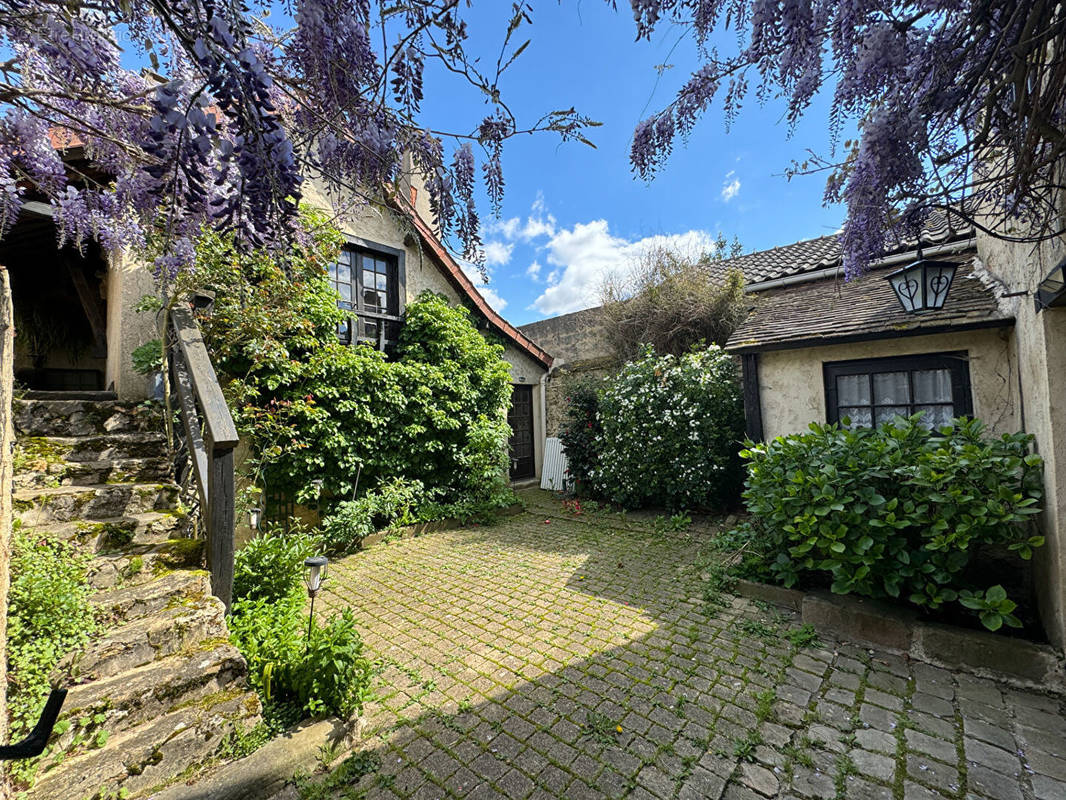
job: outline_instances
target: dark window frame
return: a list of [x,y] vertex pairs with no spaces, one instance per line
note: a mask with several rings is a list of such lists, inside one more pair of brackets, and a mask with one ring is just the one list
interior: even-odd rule
[[[915,401],[913,372],[946,368],[951,376],[953,417],[973,416],[972,386],[969,369],[969,359],[967,351],[954,351],[822,363],[827,422],[834,423],[840,421],[837,382],[838,377],[852,375],[869,375],[871,382],[870,408],[874,409],[880,405],[874,402],[872,383],[874,374],[898,372],[907,372],[910,386],[908,405],[912,414],[916,405],[924,405]],[[906,405],[902,403],[892,403],[889,407]]]
[[[338,291],[338,305],[349,301],[351,318],[346,330],[338,329],[338,338],[343,344],[352,345],[367,342],[382,350],[394,347],[405,308],[406,291],[405,251],[352,236],[346,236],[346,242],[342,249],[350,254],[351,273],[349,283],[352,299],[348,301],[343,300]],[[363,258],[386,262],[386,301],[384,310],[368,309],[365,304],[363,279],[364,271]],[[377,322],[378,330],[377,337],[359,333],[365,324]],[[337,289],[339,282],[330,274],[331,283]]]

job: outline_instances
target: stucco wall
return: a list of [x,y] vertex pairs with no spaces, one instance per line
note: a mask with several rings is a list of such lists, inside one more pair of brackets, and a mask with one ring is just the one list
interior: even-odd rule
[[141,345],[158,337],[155,318],[152,313],[136,313],[134,308],[143,296],[155,293],[154,281],[148,266],[127,254],[116,252],[110,259],[107,288],[107,360],[105,386],[114,385],[114,390],[122,400],[134,401],[149,397],[149,379],[133,371],[131,356],[133,351]]
[[978,249],[984,268],[999,283],[1003,293],[1026,291],[1030,294],[1011,299],[1016,318],[1012,347],[1017,359],[1022,402],[1021,426],[1035,437],[1035,450],[1044,458],[1045,500],[1041,523],[1047,543],[1035,555],[1036,579],[1041,615],[1050,638],[1059,648],[1066,644],[1066,482],[1066,308],[1051,308],[1038,312],[1032,299],[1036,286],[1066,255],[1066,239],[1061,237],[1036,247],[1030,244],[1010,244],[979,234]]
[[805,430],[811,422],[825,422],[826,416],[823,364],[827,362],[954,351],[966,351],[969,355],[970,376],[975,416],[983,420],[994,433],[1020,430],[1019,404],[1017,398],[1017,368],[1012,353],[1010,332],[1004,328],[948,334],[897,338],[868,342],[766,352],[759,355],[759,381],[764,437],[769,438]]

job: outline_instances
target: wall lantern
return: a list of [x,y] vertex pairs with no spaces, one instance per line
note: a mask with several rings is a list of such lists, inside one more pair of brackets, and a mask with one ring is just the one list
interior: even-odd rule
[[325,577],[328,560],[325,556],[314,556],[306,559],[304,563],[307,571],[305,575],[305,582],[310,600],[310,608],[306,647],[309,649],[313,626],[315,598]]
[[1037,310],[1066,305],[1066,259],[1064,259],[1037,285],[1036,298]]
[[262,517],[262,509],[258,507],[249,508],[249,525],[254,530],[258,530],[260,526]]
[[943,307],[957,268],[957,263],[922,259],[919,253],[919,260],[886,276],[905,312],[912,313],[939,309]]

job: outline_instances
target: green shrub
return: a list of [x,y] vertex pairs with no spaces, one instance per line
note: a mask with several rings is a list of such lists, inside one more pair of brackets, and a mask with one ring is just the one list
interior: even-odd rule
[[573,481],[573,488],[576,494],[586,494],[590,488],[590,478],[598,466],[597,449],[597,437],[601,435],[602,429],[598,416],[600,387],[603,381],[584,380],[575,382],[567,390],[565,416],[559,431],[559,437],[567,458],[568,478]]
[[132,351],[131,358],[134,371],[143,375],[148,375],[161,370],[163,365],[163,356],[161,339],[156,338],[139,346]]
[[9,735],[11,740],[16,740],[27,734],[36,722],[50,689],[49,674],[65,655],[83,646],[95,627],[94,613],[88,599],[92,591],[85,574],[89,557],[67,543],[33,532],[16,531],[12,541],[7,635]]
[[304,603],[306,596],[292,591],[289,596],[273,600],[267,600],[261,597],[240,599],[233,602],[228,622],[231,640],[246,659],[249,669],[249,681],[264,703],[283,704],[294,700],[295,694],[292,690],[292,673],[302,665],[306,624],[304,613]]
[[302,530],[285,532],[266,530],[261,532],[237,551],[234,561],[233,596],[235,600],[262,600],[271,603],[290,597],[294,593],[302,597],[302,580],[305,559],[317,553],[319,545],[316,537]]
[[810,431],[747,447],[741,455],[749,461],[745,498],[772,575],[789,587],[806,574],[827,576],[834,592],[898,598],[931,610],[956,601],[979,613],[988,628],[1020,624],[1010,612],[1015,608],[1001,587],[982,588],[968,585],[965,572],[978,547],[1002,546],[1027,559],[1044,538],[1032,535],[1030,520],[1042,496],[1042,458],[1028,452],[1032,437],[1024,434],[987,438],[979,420],[961,420],[932,433],[923,428],[918,415],[873,428],[845,429],[837,425],[810,425]]
[[490,483],[486,484],[482,491],[476,494],[472,493],[442,502],[434,500],[422,504],[419,509],[419,520],[424,522],[441,520],[456,519],[462,524],[491,524],[497,520],[502,509],[515,505],[518,501],[517,495],[500,474]]
[[743,435],[743,413],[734,360],[716,345],[680,356],[656,356],[647,348],[641,358],[625,365],[616,376],[609,380],[599,402],[598,417],[603,429],[594,442],[599,461],[589,477],[597,494],[628,509],[655,505],[673,511],[730,505],[736,500],[742,476],[738,452]]
[[347,717],[359,710],[369,697],[372,672],[371,662],[363,654],[363,643],[357,631],[354,617],[350,609],[345,609],[325,625],[314,630],[301,667],[293,672],[292,688],[300,704],[312,715],[332,714]]
[[418,509],[432,494],[426,491],[422,483],[401,478],[385,482],[358,499],[339,503],[322,521],[320,528],[322,541],[328,553],[337,554],[350,552],[358,546],[366,536],[379,530],[412,524],[419,520]]
[[408,305],[394,358],[366,346],[344,346],[337,341],[336,328],[349,314],[337,308],[337,297],[325,269],[335,259],[342,240],[322,214],[305,213],[308,235],[283,264],[271,253],[238,253],[227,238],[209,235],[202,239],[188,289],[212,289],[217,294],[212,314],[201,321],[204,337],[242,436],[251,446],[251,457],[244,465],[254,485],[267,486],[302,503],[320,499],[312,481],[323,478],[322,498],[351,498],[356,477],[371,487],[402,475],[458,499],[477,497],[506,468],[507,412],[511,391],[508,366],[502,359],[503,347],[482,337],[465,308],[453,306],[443,297],[427,292]]

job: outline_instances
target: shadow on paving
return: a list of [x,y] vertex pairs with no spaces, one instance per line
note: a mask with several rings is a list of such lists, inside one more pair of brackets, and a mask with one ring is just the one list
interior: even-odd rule
[[[704,536],[654,532],[606,514],[572,520],[541,500],[529,512],[491,527],[442,532],[370,549],[335,564],[326,601],[334,608],[354,607],[368,647],[383,663],[375,700],[368,705],[357,759],[369,774],[341,769],[326,777],[336,797],[749,798],[766,797],[921,798],[959,797],[963,790],[994,798],[1033,797],[1035,779],[1018,758],[1028,743],[1008,704],[1027,703],[1025,713],[1051,715],[1061,710],[1051,698],[1004,691],[995,684],[851,647],[801,646],[795,621],[734,598],[713,614],[705,611],[695,560]],[[985,744],[1013,762],[967,767],[968,741],[961,724],[967,714],[1001,730],[1008,740]],[[1066,728],[1051,727],[1066,751]],[[983,710],[965,704],[979,696]]]

